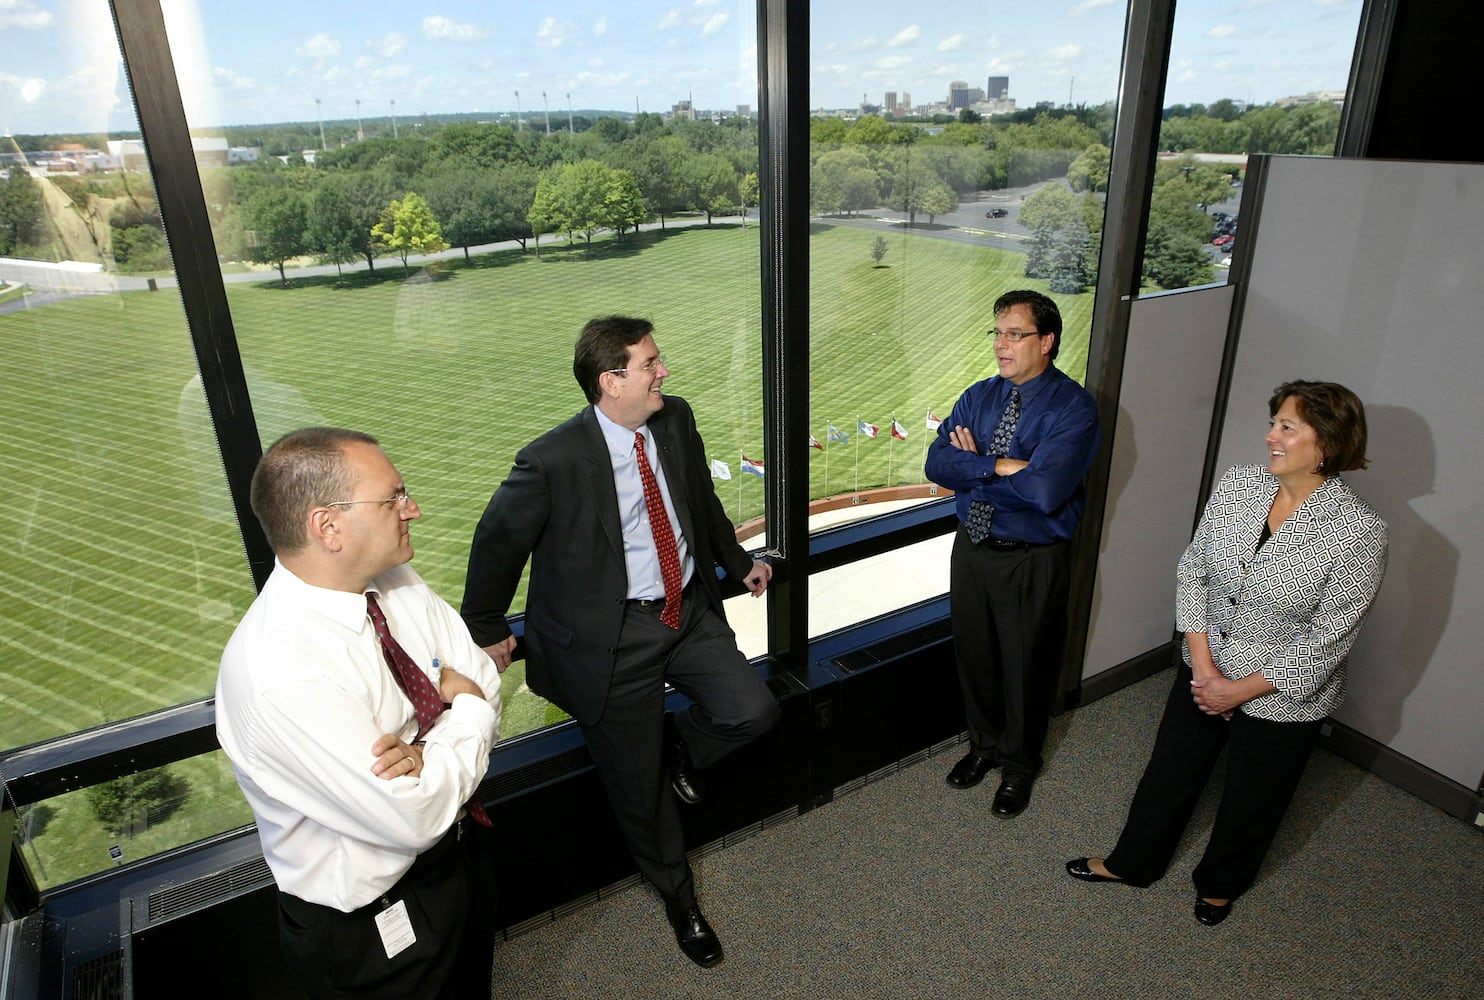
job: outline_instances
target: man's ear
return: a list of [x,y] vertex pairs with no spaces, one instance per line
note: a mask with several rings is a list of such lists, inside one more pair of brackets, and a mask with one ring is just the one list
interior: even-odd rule
[[317,507],[308,512],[306,530],[310,542],[330,551],[338,551],[341,545],[340,530],[335,508],[327,507]]
[[1049,355],[1054,348],[1059,334],[1052,333],[1042,339],[1042,355]]

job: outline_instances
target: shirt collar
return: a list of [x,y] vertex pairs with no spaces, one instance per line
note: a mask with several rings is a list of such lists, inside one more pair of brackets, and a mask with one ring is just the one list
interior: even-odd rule
[[[282,577],[282,587],[288,598],[295,606],[320,615],[352,632],[360,632],[367,615],[367,607],[364,594],[327,589],[310,584],[301,579],[275,558],[274,574]],[[373,580],[367,589],[371,592],[382,594],[377,581]]]
[[[1052,380],[1046,377],[1055,369],[1054,363],[1049,365],[1042,372],[1018,386],[1022,404],[1026,403],[1035,398]],[[1007,379],[1003,379],[1006,384],[1003,390],[1003,398],[1008,399],[1009,388],[1015,384]]]
[[[595,406],[593,410],[613,461],[617,463],[632,459],[635,451],[635,432],[617,423]],[[650,433],[646,424],[637,429],[648,437]]]

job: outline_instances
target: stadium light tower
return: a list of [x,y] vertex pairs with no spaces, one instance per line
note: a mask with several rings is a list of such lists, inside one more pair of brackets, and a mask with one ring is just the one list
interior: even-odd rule
[[575,134],[575,130],[571,97],[570,92],[567,92],[566,96],[569,104],[569,133]]
[[516,103],[517,121],[518,131],[523,131],[523,121],[521,117],[520,100],[519,90],[514,91]]
[[320,98],[316,97],[314,100],[316,105],[318,122],[321,141],[321,151],[325,151],[327,148],[324,129],[322,111],[322,103]]
[[544,90],[542,93],[545,118],[545,131],[548,136],[551,134],[549,112],[549,106],[547,100],[547,94]]
[[364,141],[364,134],[361,116],[361,100],[356,98],[355,102],[357,118],[357,142]]
[[391,115],[391,119],[394,135],[394,139],[398,138],[397,124],[395,110],[395,99],[390,99]]

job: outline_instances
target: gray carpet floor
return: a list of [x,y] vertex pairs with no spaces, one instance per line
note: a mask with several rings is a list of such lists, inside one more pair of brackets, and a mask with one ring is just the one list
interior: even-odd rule
[[1222,925],[1210,929],[1193,920],[1190,873],[1204,847],[1216,803],[1210,788],[1166,877],[1147,890],[1075,882],[1062,869],[1067,858],[1110,850],[1149,752],[1171,674],[1167,671],[1053,721],[1047,762],[1028,810],[1004,821],[989,812],[997,775],[968,791],[954,790],[942,779],[965,747],[955,746],[875,780],[812,811],[694,860],[702,906],[727,950],[723,964],[701,971],[679,953],[655,894],[637,884],[497,945],[493,998],[615,998],[1194,997],[1484,997],[1484,834],[1324,750],[1317,751],[1259,880]]

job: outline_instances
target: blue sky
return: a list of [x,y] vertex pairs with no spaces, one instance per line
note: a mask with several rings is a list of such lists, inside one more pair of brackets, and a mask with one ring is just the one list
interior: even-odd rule
[[[191,125],[347,119],[388,117],[411,121],[422,112],[520,112],[540,122],[549,108],[554,128],[574,108],[662,111],[691,94],[702,109],[757,105],[755,7],[730,0],[628,0],[621,4],[572,0],[562,5],[458,0],[431,3],[163,0]],[[1122,0],[981,0],[931,11],[888,0],[818,0],[811,4],[810,103],[815,108],[854,107],[864,98],[879,104],[887,90],[910,94],[914,105],[944,98],[953,79],[983,88],[988,75],[1009,76],[1011,96],[1023,107],[1040,101],[1101,103],[1116,96],[1125,4]],[[1263,104],[1288,95],[1345,87],[1361,0],[1181,0],[1165,103],[1207,103],[1224,96]],[[0,0],[0,132],[34,133],[135,128],[107,6],[100,0]]]

